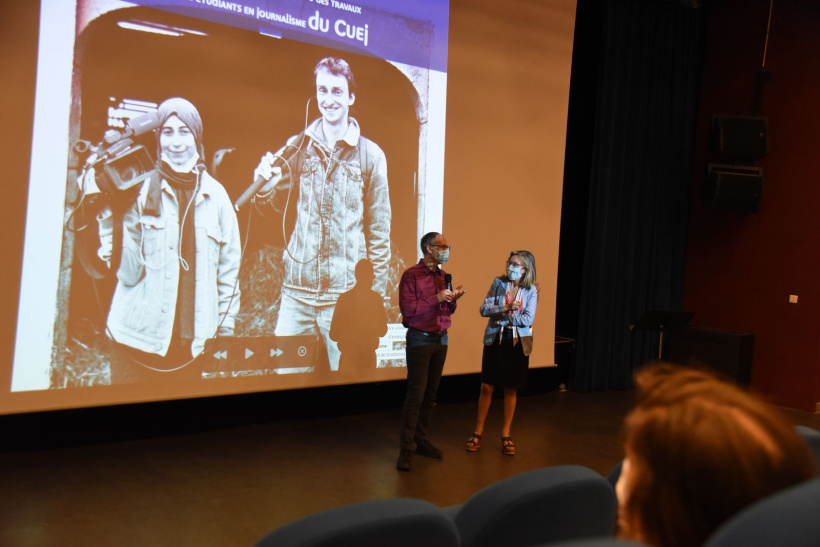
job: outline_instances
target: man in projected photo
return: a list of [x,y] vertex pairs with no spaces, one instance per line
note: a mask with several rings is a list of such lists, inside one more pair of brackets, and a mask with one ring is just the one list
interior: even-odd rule
[[[233,335],[235,318],[240,305],[240,293],[237,283],[241,252],[237,218],[227,193],[221,184],[208,174],[205,167],[201,117],[195,106],[183,98],[171,98],[158,105],[158,155],[156,169],[142,185],[133,202],[120,219],[122,226],[121,259],[117,272],[117,283],[107,321],[108,333],[126,354],[112,360],[111,369],[112,383],[159,380],[174,377],[201,378],[201,368],[190,361],[202,352],[206,340],[216,335]],[[99,216],[101,246],[99,256],[110,264],[114,248],[115,216],[108,207]]]
[[[271,203],[275,209],[284,211],[291,199],[292,181],[298,181],[295,225],[283,256],[285,272],[278,318],[274,333],[278,336],[321,335],[327,350],[330,370],[338,371],[340,351],[329,335],[333,313],[339,296],[355,286],[355,266],[362,258],[372,262],[375,276],[372,289],[385,296],[390,256],[390,231],[391,217],[386,158],[379,146],[362,136],[358,121],[349,115],[357,94],[356,82],[348,62],[330,56],[319,61],[314,70],[317,105],[323,117],[308,125],[304,132],[289,139],[287,145],[275,154],[267,152],[253,174],[268,181],[258,192],[259,201]],[[290,159],[282,164],[282,155]]]

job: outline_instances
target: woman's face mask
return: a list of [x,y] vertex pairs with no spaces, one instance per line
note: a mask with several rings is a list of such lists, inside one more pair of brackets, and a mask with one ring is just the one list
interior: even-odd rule
[[507,265],[507,276],[511,281],[515,282],[521,279],[525,271],[524,264],[520,256],[516,255],[511,255]]

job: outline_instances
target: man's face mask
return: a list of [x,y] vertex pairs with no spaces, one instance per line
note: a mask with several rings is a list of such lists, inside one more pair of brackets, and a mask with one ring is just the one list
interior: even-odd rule
[[440,248],[434,245],[429,245],[432,250],[432,255],[440,264],[444,264],[449,260],[450,251],[449,247],[445,248]]

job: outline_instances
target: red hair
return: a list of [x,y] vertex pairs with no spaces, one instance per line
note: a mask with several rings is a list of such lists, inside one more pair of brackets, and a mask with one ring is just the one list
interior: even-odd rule
[[628,494],[621,502],[621,535],[653,545],[668,547],[701,545],[717,527],[742,508],[777,491],[804,481],[816,473],[814,460],[807,446],[794,429],[776,409],[709,372],[662,364],[641,370],[636,376],[639,395],[638,403],[626,418],[624,426],[625,447],[630,469],[626,487]]

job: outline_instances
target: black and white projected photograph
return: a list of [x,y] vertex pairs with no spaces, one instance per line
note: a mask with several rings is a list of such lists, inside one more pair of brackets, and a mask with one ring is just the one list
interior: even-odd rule
[[10,254],[9,359],[0,364],[0,413],[171,400],[342,385],[403,381],[406,377],[406,329],[398,306],[400,277],[423,258],[419,240],[429,232],[442,233],[451,248],[445,271],[464,291],[450,328],[445,376],[479,373],[482,365],[482,334],[487,322],[479,310],[493,279],[504,274],[510,251],[527,248],[538,262],[538,315],[531,367],[555,367],[555,313],[569,86],[572,61],[575,1],[453,3],[448,0],[330,2],[311,0],[44,0],[27,8],[28,21],[22,57],[7,49],[9,63],[27,67],[28,75],[4,90],[12,119],[4,134],[17,198],[8,200],[17,251]]
[[23,278],[11,391],[131,384],[204,382],[258,376],[304,375],[301,386],[379,379],[379,370],[404,367],[404,336],[396,292],[401,273],[419,259],[419,235],[441,227],[442,213],[447,12],[396,15],[378,4],[352,12],[311,2],[123,2],[108,0],[78,0],[76,5],[44,0],[32,153],[31,196],[27,222],[23,268],[40,272]]

